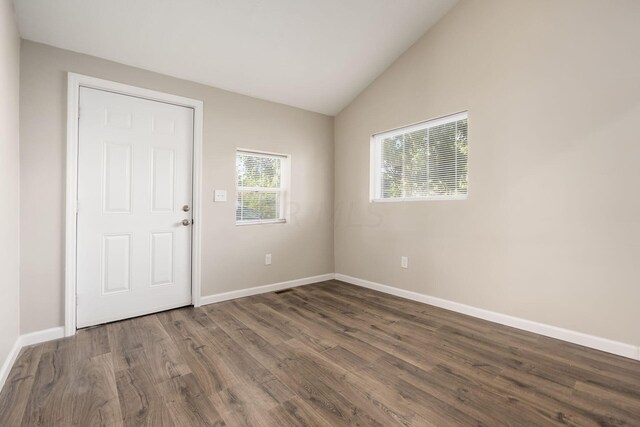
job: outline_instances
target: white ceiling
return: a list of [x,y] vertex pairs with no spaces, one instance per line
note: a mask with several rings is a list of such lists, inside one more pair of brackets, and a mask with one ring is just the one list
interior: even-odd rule
[[53,1],[31,0],[15,0],[19,28],[23,38],[252,96],[335,116],[342,109],[455,4],[458,0],[59,0]]

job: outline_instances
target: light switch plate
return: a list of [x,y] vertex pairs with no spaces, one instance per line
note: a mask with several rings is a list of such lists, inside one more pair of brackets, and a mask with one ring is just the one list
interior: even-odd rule
[[401,268],[403,268],[407,269],[408,267],[408,257],[404,256],[402,256],[401,259]]
[[217,202],[226,202],[227,200],[227,191],[225,190],[215,190],[214,193],[214,201]]

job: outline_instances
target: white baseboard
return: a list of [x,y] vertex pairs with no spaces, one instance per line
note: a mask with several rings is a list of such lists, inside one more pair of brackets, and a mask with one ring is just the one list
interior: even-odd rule
[[205,296],[200,297],[200,304],[205,305],[229,300],[265,293],[291,288],[295,287],[334,279],[335,275],[331,273],[298,279],[272,284],[260,286],[234,291]]
[[439,298],[373,282],[341,274],[336,273],[334,279],[374,290],[427,304],[457,312],[504,325],[550,337],[640,361],[640,346],[637,346],[587,334],[511,316]]
[[40,331],[24,334],[20,338],[22,348],[23,347],[57,339],[64,337],[64,327],[56,327]]
[[64,337],[64,327],[56,327],[45,330],[24,334],[17,338],[11,350],[0,369],[0,391],[1,391],[16,360],[22,348],[31,345]]
[[10,371],[14,364],[14,363],[18,356],[22,347],[20,343],[20,337],[18,337],[6,358],[0,369],[0,391],[1,391],[8,377]]

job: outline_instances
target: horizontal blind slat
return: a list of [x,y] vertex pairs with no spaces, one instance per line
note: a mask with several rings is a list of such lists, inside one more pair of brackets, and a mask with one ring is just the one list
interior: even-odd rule
[[377,197],[393,199],[422,197],[426,198],[447,195],[458,196],[467,194],[468,135],[466,112],[452,116],[439,119],[376,135],[373,142],[378,145],[377,151],[379,158],[376,175],[377,176],[375,193]]
[[236,222],[249,222],[270,221],[282,219],[281,210],[282,176],[282,162],[285,157],[238,150],[236,156],[237,185]]

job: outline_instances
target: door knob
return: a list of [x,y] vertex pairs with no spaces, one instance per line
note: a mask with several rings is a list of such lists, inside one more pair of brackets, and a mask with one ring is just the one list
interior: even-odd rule
[[189,226],[191,223],[192,222],[188,219],[184,219],[183,221],[182,219],[182,225],[185,226]]
[[188,212],[190,209],[189,205],[184,205],[182,208],[182,209],[184,212]]

